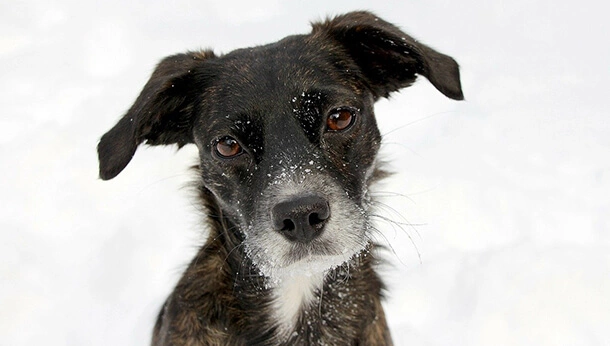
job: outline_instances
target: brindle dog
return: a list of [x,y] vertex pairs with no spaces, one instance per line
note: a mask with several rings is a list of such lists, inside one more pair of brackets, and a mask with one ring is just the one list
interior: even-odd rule
[[381,139],[373,111],[374,102],[412,84],[418,75],[423,75],[446,97],[463,100],[458,66],[453,59],[422,44],[391,24],[367,12],[353,12],[315,24],[310,34],[287,37],[278,42],[217,56],[211,51],[189,52],[168,57],[159,64],[132,107],[101,140],[98,147],[101,179],[112,179],[126,167],[141,142],[151,145],[194,144],[199,148],[198,182],[201,201],[206,208],[210,235],[163,306],[154,330],[153,345],[388,345],[392,343],[381,304],[383,285],[376,272],[368,189],[382,174],[376,159]]

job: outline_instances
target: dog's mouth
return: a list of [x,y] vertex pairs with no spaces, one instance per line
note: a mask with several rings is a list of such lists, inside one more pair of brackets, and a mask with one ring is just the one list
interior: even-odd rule
[[284,259],[284,265],[273,268],[266,268],[267,274],[272,280],[277,279],[281,280],[292,277],[305,276],[314,276],[330,272],[337,268],[344,266],[360,256],[363,252],[367,251],[367,245],[350,250],[344,249],[344,251],[334,253],[328,252],[324,249],[315,249],[307,253],[299,250],[287,254]]
[[347,249],[343,249],[342,252],[337,249],[327,240],[318,240],[316,239],[308,243],[298,243],[298,242],[291,244],[290,248],[284,256],[283,261],[286,265],[290,265],[302,261],[306,262],[309,261],[323,260],[325,258],[346,254],[351,255]]

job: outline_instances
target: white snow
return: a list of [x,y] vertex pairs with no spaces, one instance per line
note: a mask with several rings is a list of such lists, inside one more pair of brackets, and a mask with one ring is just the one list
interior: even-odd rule
[[204,237],[193,190],[187,187],[195,175],[187,168],[197,161],[195,148],[140,148],[126,170],[108,183],[97,179],[96,143],[132,103],[157,62],[168,54],[210,46],[218,53],[241,47],[271,42],[290,34],[308,32],[310,21],[356,9],[370,9],[423,42],[459,60],[466,102],[448,101],[424,79],[375,108],[384,138],[382,155],[396,174],[375,193],[383,196],[383,214],[401,224],[378,223],[395,254],[387,251],[388,264],[382,267],[388,286],[387,316],[396,345],[610,345],[610,140],[608,8],[603,2],[529,1],[497,2],[465,1],[367,2],[363,0],[300,3],[228,1],[120,2],[67,1],[47,2],[28,0],[0,4],[0,260],[0,345],[146,345],[158,310]]

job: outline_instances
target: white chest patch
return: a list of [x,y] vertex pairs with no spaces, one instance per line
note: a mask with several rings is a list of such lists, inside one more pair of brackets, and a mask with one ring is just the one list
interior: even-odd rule
[[312,302],[314,298],[314,293],[316,289],[320,289],[323,285],[324,273],[308,274],[303,273],[296,275],[288,275],[279,280],[274,290],[274,307],[276,312],[276,316],[280,329],[280,333],[283,334],[291,332],[297,321],[299,313],[302,307],[306,306]]

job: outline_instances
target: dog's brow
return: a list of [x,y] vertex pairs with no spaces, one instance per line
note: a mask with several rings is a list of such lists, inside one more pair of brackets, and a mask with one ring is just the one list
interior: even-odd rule
[[315,109],[321,111],[323,109],[316,109],[320,107],[328,107],[351,106],[358,108],[360,108],[361,101],[360,96],[352,91],[339,87],[321,87],[319,88],[314,88],[301,92],[298,96],[294,96],[291,100],[293,104],[293,111],[296,113],[307,113]]
[[244,113],[230,114],[224,114],[226,115],[212,117],[209,123],[205,125],[206,130],[205,132],[213,136],[232,134],[237,135],[242,135],[256,131],[257,124],[253,115]]
[[318,97],[318,95],[331,99],[339,99],[343,98],[356,99],[361,96],[361,92],[356,91],[350,88],[348,88],[338,85],[326,85],[322,86],[318,86],[305,90],[303,94]]

